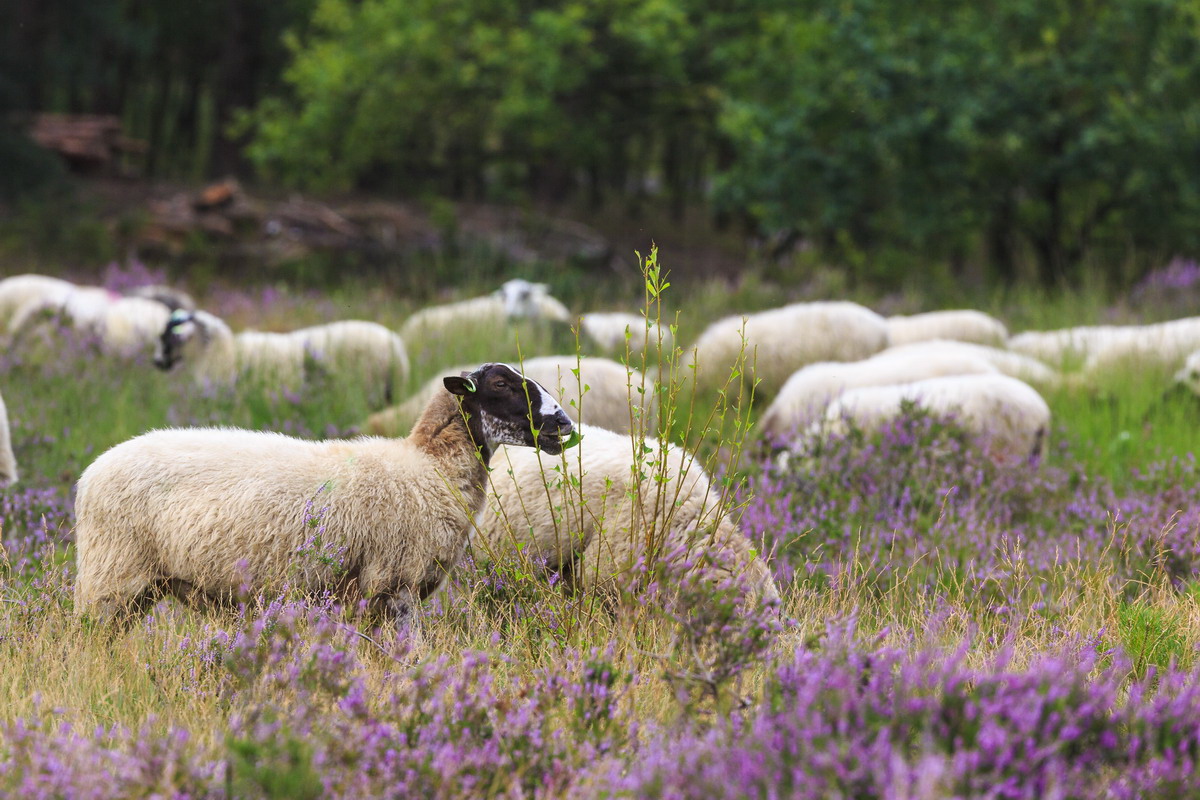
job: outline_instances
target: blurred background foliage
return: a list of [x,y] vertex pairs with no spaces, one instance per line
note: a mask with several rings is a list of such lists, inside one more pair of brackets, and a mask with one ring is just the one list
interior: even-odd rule
[[[231,173],[310,191],[364,191],[403,196],[618,211],[635,218],[652,205],[679,217],[698,206],[713,225],[762,238],[770,254],[810,252],[871,278],[945,263],[952,274],[981,270],[1006,285],[1033,278],[1046,285],[1078,284],[1096,276],[1126,278],[1200,243],[1200,3],[1195,0],[1000,0],[988,4],[951,0],[898,3],[887,0],[524,0],[227,0],[182,4],[160,0],[15,0],[0,6],[0,112],[64,111],[118,114],[130,135],[146,140],[148,176],[195,180]],[[1,192],[19,196],[56,168],[9,131],[0,133]]]

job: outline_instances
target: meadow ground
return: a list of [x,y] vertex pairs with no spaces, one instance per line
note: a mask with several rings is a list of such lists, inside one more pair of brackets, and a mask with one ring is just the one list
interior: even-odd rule
[[[419,641],[323,598],[245,596],[228,608],[196,608],[165,600],[125,632],[73,616],[72,488],[81,471],[104,449],[153,427],[230,424],[313,438],[349,435],[370,411],[363,388],[330,378],[295,394],[248,386],[235,393],[208,390],[150,367],[95,358],[90,343],[54,337],[0,357],[0,389],[8,406],[22,482],[0,494],[0,791],[24,797],[978,797],[1176,797],[1197,791],[1200,753],[1200,488],[1195,457],[1200,400],[1168,389],[1168,375],[1129,372],[1085,388],[1069,383],[1047,395],[1056,423],[1041,459],[1015,468],[995,465],[950,421],[913,413],[873,436],[851,433],[781,471],[746,432],[747,414],[718,396],[663,398],[680,408],[670,434],[695,448],[728,495],[741,526],[772,564],[783,598],[781,609],[744,605],[733,587],[688,581],[674,594],[654,580],[615,599],[569,593],[521,560],[488,568],[465,562],[423,611]],[[200,302],[238,327],[291,328],[336,318],[363,317],[397,328],[414,303],[354,284],[333,294],[209,287]],[[780,302],[775,288],[747,280],[735,291],[719,284],[669,287],[663,294],[661,317],[676,320],[683,344],[721,314]],[[535,356],[563,345],[531,330],[519,347],[490,336],[462,337],[413,358],[412,389],[447,364]],[[1095,320],[1098,296],[994,297],[986,307],[1018,329]]]

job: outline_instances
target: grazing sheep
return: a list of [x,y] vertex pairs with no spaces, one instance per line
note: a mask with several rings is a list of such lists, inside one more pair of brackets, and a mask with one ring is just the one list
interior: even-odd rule
[[50,318],[58,320],[80,334],[95,338],[102,352],[112,356],[129,357],[150,353],[171,312],[164,303],[141,297],[125,296],[97,287],[74,287],[66,295],[34,299],[20,307],[10,321],[10,331],[14,348],[26,343],[35,327]]
[[426,339],[440,339],[452,333],[460,333],[464,327],[485,331],[495,337],[495,331],[507,323],[519,320],[543,320],[568,324],[572,318],[567,308],[559,301],[550,295],[546,284],[537,284],[521,279],[508,280],[492,295],[426,308],[412,315],[401,328],[401,334],[406,341],[424,344]]
[[989,362],[1002,373],[1024,381],[1045,386],[1056,386],[1060,379],[1059,373],[1046,364],[1032,357],[994,347],[958,341],[932,340],[889,348],[878,355],[890,354],[912,358],[940,357],[946,355],[980,358]]
[[[526,360],[521,364],[524,374],[547,388],[578,421],[625,433],[641,424],[641,415],[645,415],[645,430],[654,431],[657,414],[657,395],[654,382],[638,371],[608,359],[594,357],[548,356]],[[415,394],[399,405],[373,414],[365,422],[363,428],[368,434],[391,436],[407,430],[433,394],[439,390],[438,378],[423,385]],[[587,387],[581,398],[580,387]],[[629,398],[633,398],[633,413]]]
[[883,317],[864,307],[850,302],[815,302],[795,304],[749,315],[727,317],[709,326],[685,355],[685,376],[693,371],[700,385],[711,388],[720,388],[729,377],[743,347],[742,338],[743,325],[745,334],[745,373],[749,379],[759,381],[757,394],[774,395],[791,375],[805,365],[821,361],[857,361],[884,349],[888,343],[887,324]]
[[1038,359],[1054,367],[1060,368],[1112,342],[1122,340],[1130,335],[1128,328],[1121,326],[1082,326],[1049,331],[1027,331],[1009,338],[1008,347],[1012,351]]
[[0,332],[11,333],[11,322],[13,317],[21,308],[31,304],[49,303],[56,304],[61,303],[71,291],[76,288],[74,284],[57,278],[33,274],[23,274],[0,280]]
[[0,486],[12,485],[18,481],[19,477],[15,457],[13,450],[7,411],[2,395],[0,398]]
[[823,422],[813,423],[806,438],[810,441],[828,431],[843,432],[848,422],[868,430],[900,414],[908,402],[938,414],[954,414],[959,422],[982,439],[988,453],[1002,463],[1020,463],[1040,451],[1049,428],[1050,410],[1041,396],[1030,386],[1010,376],[974,374],[936,378],[909,383],[854,389],[844,393],[826,408]]
[[914,345],[896,350],[887,350],[859,362],[822,362],[808,365],[792,375],[777,394],[759,422],[762,434],[770,440],[778,440],[792,435],[823,415],[826,406],[845,391],[866,387],[891,385],[953,375],[982,374],[1000,374],[999,370],[987,360],[977,355],[959,352],[946,352]]
[[1200,318],[1187,318],[1149,325],[1130,326],[1120,329],[1120,334],[1093,348],[1086,358],[1082,371],[1087,378],[1094,378],[1130,370],[1162,369],[1174,371],[1184,364],[1189,355],[1200,348]]
[[603,352],[610,354],[625,354],[627,342],[630,356],[636,356],[644,352],[655,353],[659,352],[670,353],[673,347],[673,336],[669,326],[664,327],[646,319],[643,315],[620,312],[589,312],[580,316],[581,334]]
[[306,358],[328,366],[335,372],[359,377],[371,386],[379,386],[385,399],[390,399],[395,388],[407,379],[409,364],[403,341],[387,328],[372,322],[344,321],[282,333],[247,331],[235,335],[222,320],[204,311],[187,312],[176,311],[162,329],[155,355],[155,366],[169,371],[185,361],[198,380],[228,385],[245,376],[266,383],[294,388],[305,380]]
[[659,556],[679,556],[682,549],[693,557],[702,553],[714,556],[714,567],[743,574],[750,589],[763,599],[779,599],[770,571],[721,505],[721,491],[713,487],[703,469],[683,449],[648,439],[645,452],[640,439],[581,424],[579,450],[567,450],[562,459],[538,458],[533,452],[502,446],[494,456],[486,506],[479,511],[471,538],[472,552],[481,560],[503,559],[519,552],[525,557],[546,559],[548,569],[565,572],[580,588],[610,588],[646,554],[647,536],[653,531]]
[[887,320],[890,345],[895,346],[930,340],[951,340],[990,345],[1003,345],[1008,339],[1008,330],[1002,322],[980,311],[963,309],[921,313],[909,316],[891,316]]
[[1147,325],[1103,326],[1087,326],[1051,331],[1031,331],[1014,336],[1009,342],[1009,349],[1040,358],[1053,365],[1082,360],[1082,373],[1087,377],[1099,377],[1119,367],[1176,369],[1189,354],[1200,347],[1200,316]]
[[[227,596],[245,584],[254,589],[277,589],[286,583],[304,592],[359,592],[404,619],[419,601],[437,589],[464,549],[472,519],[483,504],[488,462],[499,445],[537,447],[554,455],[562,452],[561,438],[574,428],[560,405],[540,386],[504,364],[487,363],[468,375],[443,378],[444,390],[432,400],[407,439],[367,438],[313,442],[273,433],[230,429],[172,429],[150,432],[111,448],[83,471],[76,498],[77,612],[94,612],[105,618],[133,608],[139,600],[162,589],[197,596]],[[319,550],[321,558],[305,558],[305,553]]]

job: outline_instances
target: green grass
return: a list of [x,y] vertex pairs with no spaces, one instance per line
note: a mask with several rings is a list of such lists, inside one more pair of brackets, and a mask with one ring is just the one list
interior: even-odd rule
[[[1200,638],[1195,595],[1158,586],[1131,599],[1106,564],[1065,569],[1042,586],[1031,584],[1021,603],[1053,598],[1055,611],[997,618],[993,599],[962,585],[953,556],[942,562],[937,599],[915,569],[886,585],[848,575],[783,587],[787,615],[795,620],[776,645],[783,649],[818,639],[827,620],[856,615],[862,632],[904,646],[921,636],[952,646],[970,633],[980,645],[969,657],[982,660],[1012,642],[1017,664],[1071,636],[1089,637],[1102,629],[1131,655],[1136,671],[1191,661]],[[330,377],[294,399],[250,385],[232,393],[203,391],[183,376],[97,359],[60,360],[46,352],[40,361],[0,374],[0,388],[16,420],[16,452],[25,487],[46,487],[67,495],[81,471],[104,449],[145,431],[182,422],[286,430],[306,437],[348,432],[375,409],[362,387]],[[229,710],[202,690],[209,685],[197,654],[181,646],[182,640],[233,624],[228,610],[170,605],[153,622],[116,636],[75,618],[67,604],[24,616],[12,612],[0,641],[0,703],[12,715],[32,713],[35,693],[48,706],[61,706],[82,723],[137,727],[153,715],[163,724],[174,719],[219,738]],[[523,573],[501,595],[475,586],[454,610],[432,618],[421,655],[498,648],[517,674],[548,665],[557,651],[546,642],[583,649],[615,639],[643,674],[658,674],[672,639],[671,626],[647,608],[573,610],[564,594]],[[1165,373],[1110,375],[1100,386],[1068,386],[1046,393],[1055,418],[1055,436],[1067,439],[1091,467],[1117,481],[1135,481],[1134,471],[1154,461],[1196,452],[1200,402],[1188,395],[1168,392]],[[723,315],[763,308],[803,296],[750,274],[731,287],[726,281],[691,285],[675,276],[663,299],[663,318],[678,318],[680,343],[689,344],[707,323]],[[410,343],[413,365],[410,389],[452,364],[531,357],[569,349],[568,336],[531,327],[509,340],[480,330],[437,343]],[[683,409],[670,433],[723,463],[740,463],[747,413],[711,392],[674,398]],[[1101,293],[1049,295],[1016,291],[974,299],[1019,328],[1096,321],[1105,308]],[[395,329],[419,302],[362,282],[350,282],[328,295],[339,315],[380,320]],[[283,765],[235,771],[235,784],[266,795],[310,792],[312,775],[288,769],[298,753],[244,754],[246,761],[263,760]],[[322,320],[316,303],[297,295],[279,314],[265,313],[262,327],[294,327]],[[635,693],[639,713],[656,719],[673,707],[666,684],[648,682]],[[552,633],[513,610],[516,604],[544,608],[571,622]],[[573,308],[616,306],[610,295],[576,286]],[[0,587],[9,599],[31,591],[29,582],[0,571]],[[493,278],[481,265],[477,283],[463,287],[459,296],[469,296]],[[621,298],[639,297],[641,286],[623,286]],[[376,679],[384,682],[390,665],[380,657]],[[1048,465],[1056,464],[1056,449],[1049,447]],[[6,540],[21,532],[3,531]]]

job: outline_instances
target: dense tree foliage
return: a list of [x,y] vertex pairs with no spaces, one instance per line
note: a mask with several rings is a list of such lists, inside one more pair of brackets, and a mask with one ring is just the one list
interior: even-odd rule
[[131,134],[148,140],[150,173],[201,176],[240,168],[243,153],[266,177],[313,189],[352,188],[506,201],[584,199],[637,211],[651,195],[677,211],[696,205],[856,263],[989,262],[1007,280],[1029,263],[1045,283],[1077,280],[1085,264],[1121,265],[1140,253],[1196,252],[1200,235],[1200,6],[1197,0],[1005,0],[988,5],[959,0],[838,0],[233,0],[181,5],[160,0],[16,0],[0,7],[0,110],[100,111],[122,115]]

